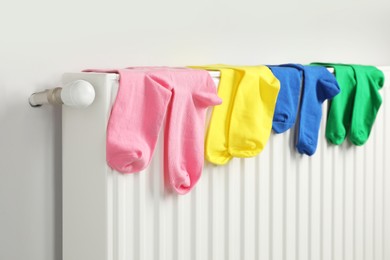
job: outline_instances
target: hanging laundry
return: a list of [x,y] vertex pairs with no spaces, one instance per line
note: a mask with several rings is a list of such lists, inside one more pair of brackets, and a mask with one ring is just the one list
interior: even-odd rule
[[213,109],[206,136],[205,143],[205,157],[209,162],[220,165],[226,164],[232,157],[228,151],[229,130],[232,106],[239,81],[239,75],[235,70],[228,68],[222,68],[215,66],[193,67],[196,68],[220,71],[220,78],[218,90],[218,95],[223,101],[222,105],[217,106]]
[[276,101],[280,87],[279,81],[266,66],[241,66],[219,65],[211,65],[207,66],[192,66],[195,68],[220,71],[221,75],[218,91],[219,96],[224,100],[222,105],[214,109],[212,115],[206,139],[205,148],[206,159],[215,164],[225,164],[233,157],[238,157],[243,158],[256,156],[263,150],[269,138],[272,127],[272,122]]
[[153,83],[156,85],[164,84],[172,86],[172,98],[168,109],[167,116],[164,140],[164,167],[165,175],[176,192],[180,194],[184,194],[190,191],[198,181],[202,173],[204,162],[204,138],[206,114],[207,107],[217,105],[222,103],[221,99],[217,96],[217,91],[215,85],[208,72],[199,70],[185,69],[169,69],[167,70],[160,70],[157,72],[153,72]]
[[333,74],[328,71],[325,67],[317,66],[305,66],[298,64],[286,64],[281,66],[296,68],[303,72],[303,85],[300,108],[300,118],[298,128],[298,133],[296,147],[299,153],[310,155],[310,156],[314,154],[316,150],[318,141],[318,135],[322,114],[322,103],[327,99],[331,99],[339,93],[340,91],[338,84]]
[[[143,67],[139,68],[125,69],[104,72],[115,72],[120,74],[119,91],[111,113],[107,131],[107,160],[111,161],[110,166],[114,169],[120,171],[123,163],[117,167],[115,158],[120,154],[119,158],[128,158],[124,173],[130,173],[142,170],[149,164],[162,123],[165,114],[167,115],[166,122],[164,148],[164,172],[169,185],[179,194],[185,194],[192,189],[200,178],[204,162],[204,131],[206,112],[207,107],[217,105],[223,101],[217,96],[215,85],[208,72],[204,71],[185,68],[172,68],[164,67],[150,68]],[[141,167],[131,167],[135,162],[129,158],[135,151],[144,162]],[[145,147],[149,149],[143,154]],[[148,147],[143,144],[150,144]]]
[[281,67],[274,65],[268,66],[271,70],[274,75],[280,82],[280,89],[276,104],[273,120],[272,126],[273,130],[277,133],[282,133],[288,130],[295,124],[298,108],[302,77],[301,76],[301,71],[295,68],[289,67]]
[[232,156],[242,158],[254,157],[260,153],[265,148],[270,136],[272,128],[272,121],[274,114],[275,107],[280,87],[279,81],[266,66],[255,66],[251,67],[235,67],[241,76],[241,80],[235,96],[234,105],[232,109],[229,133],[229,152]]
[[356,145],[363,145],[368,139],[378,111],[381,105],[382,101],[379,91],[383,86],[384,82],[384,75],[377,67],[369,66],[331,63],[311,63],[315,65],[325,66],[334,68],[336,78],[339,84],[341,91],[340,95],[334,98],[330,105],[326,130],[326,137],[332,143],[338,145],[342,143],[349,132],[351,142]]
[[368,139],[373,125],[380,107],[382,103],[382,99],[378,90],[384,86],[384,76],[383,72],[372,66],[352,65],[355,72],[357,85],[351,125],[350,139],[353,144],[358,145],[363,145]]
[[148,84],[146,87],[146,81],[151,81],[147,76],[147,72],[133,70],[119,69],[117,70],[83,70],[88,72],[116,73],[120,75],[118,92],[112,108],[107,127],[106,146],[106,159],[109,166],[116,171],[123,173],[133,173],[138,172],[146,168],[150,163],[163,122],[172,94],[172,86]]
[[350,130],[353,106],[356,92],[356,84],[355,73],[352,67],[347,65],[337,64],[317,63],[313,63],[310,65],[316,65],[330,67],[334,68],[334,74],[339,85],[340,89],[340,94],[334,97],[331,102],[329,108],[326,127],[325,134],[328,141],[334,144],[338,145],[342,143],[345,139]]

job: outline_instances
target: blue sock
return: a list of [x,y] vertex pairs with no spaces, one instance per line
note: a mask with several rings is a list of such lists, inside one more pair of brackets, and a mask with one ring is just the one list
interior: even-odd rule
[[287,64],[282,66],[293,67],[299,69],[303,72],[303,88],[301,97],[300,118],[297,142],[296,147],[299,153],[303,153],[309,155],[313,155],[316,150],[318,139],[318,135],[322,114],[322,103],[327,99],[331,99],[339,93],[340,89],[334,75],[329,72],[325,67],[319,66],[305,66],[297,64]]
[[280,89],[275,109],[272,126],[273,130],[277,133],[282,133],[286,131],[291,128],[294,124],[296,119],[298,107],[299,98],[301,82],[301,73],[298,69],[290,67],[282,67],[271,65],[273,66],[268,66],[271,70],[274,75],[280,82]]

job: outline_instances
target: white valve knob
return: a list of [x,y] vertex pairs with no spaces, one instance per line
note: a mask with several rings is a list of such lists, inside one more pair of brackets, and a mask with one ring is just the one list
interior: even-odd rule
[[77,80],[67,84],[62,88],[58,88],[50,89],[40,92],[32,94],[29,99],[30,105],[34,107],[40,106],[44,104],[50,104],[59,105],[63,104],[67,106],[78,108],[82,108],[87,107],[93,103],[95,96],[95,91],[93,87],[89,82],[82,80]]
[[95,92],[93,87],[89,82],[82,80],[77,80],[67,84],[62,88],[61,95],[61,99],[64,104],[68,106],[79,108],[87,107],[93,103],[95,96]]

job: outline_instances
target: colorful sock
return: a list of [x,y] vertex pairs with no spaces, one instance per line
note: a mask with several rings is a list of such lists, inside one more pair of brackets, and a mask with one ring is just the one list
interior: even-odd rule
[[188,192],[195,186],[199,179],[203,170],[204,156],[204,131],[207,107],[216,105],[222,102],[216,93],[216,87],[208,72],[201,70],[196,70],[184,68],[153,67],[155,68],[131,68],[141,70],[149,70],[148,74],[150,78],[156,86],[164,86],[172,89],[172,97],[168,109],[166,122],[164,148],[164,170],[166,179],[174,190],[180,194],[184,194]]
[[206,139],[206,155],[214,155],[208,159],[212,162],[218,164],[226,164],[233,156],[242,158],[255,156],[263,150],[269,138],[272,127],[272,120],[274,113],[275,105],[280,86],[279,82],[272,73],[266,66],[241,66],[219,65],[197,67],[205,69],[221,71],[221,79],[218,92],[224,101],[221,107],[214,109],[211,120],[208,135]]
[[281,66],[293,67],[303,71],[303,88],[301,102],[299,127],[296,147],[298,152],[313,156],[316,150],[318,139],[318,135],[322,113],[322,104],[326,99],[330,99],[337,95],[340,91],[338,84],[333,74],[330,73],[325,67],[317,66],[303,66],[299,64],[287,64]]
[[172,93],[168,86],[156,84],[150,79],[145,71],[141,71],[121,69],[119,70],[87,70],[87,72],[94,72],[117,73],[120,75],[118,94],[112,108],[107,128],[106,147],[106,156],[108,165],[115,170],[124,173],[131,173],[138,172],[146,168],[149,164],[154,151],[158,136]]
[[272,121],[274,114],[275,106],[280,87],[279,81],[272,73],[270,69],[265,66],[226,66],[232,68],[239,74],[241,79],[237,89],[232,109],[229,130],[229,134],[228,151],[232,156],[242,158],[252,157],[258,155],[264,148],[267,143],[271,133],[272,127]]
[[352,65],[352,67],[355,72],[357,85],[352,117],[350,137],[351,142],[356,145],[363,145],[368,139],[378,111],[381,105],[382,101],[379,91],[383,86],[384,82],[384,75],[382,71],[372,66]]
[[282,133],[286,131],[292,127],[295,123],[296,118],[298,109],[299,99],[301,84],[301,72],[295,68],[274,66],[268,66],[271,70],[274,75],[280,82],[280,91],[277,99],[273,121],[272,126],[273,130],[277,133]]
[[228,142],[231,111],[233,105],[237,87],[240,80],[239,74],[234,70],[229,68],[225,68],[221,65],[211,65],[207,66],[190,66],[193,68],[204,69],[214,71],[220,71],[220,79],[218,89],[218,95],[223,101],[222,105],[217,106],[213,109],[205,141],[205,158],[213,164],[222,165],[226,164],[232,157],[228,151]]
[[339,145],[344,141],[350,129],[351,120],[352,116],[352,112],[356,91],[356,84],[355,73],[351,66],[342,64],[324,63],[313,63],[310,65],[316,65],[329,67],[334,68],[334,72],[335,76],[340,88],[340,93],[332,99],[331,103],[329,108],[325,134],[328,141],[334,144]]

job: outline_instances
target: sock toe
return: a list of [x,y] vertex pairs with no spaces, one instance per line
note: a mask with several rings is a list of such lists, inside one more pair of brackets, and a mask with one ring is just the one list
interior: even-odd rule
[[232,158],[232,156],[226,151],[222,153],[209,153],[210,152],[206,151],[205,159],[211,163],[218,165],[224,165],[229,162]]
[[351,142],[355,145],[359,146],[363,145],[367,141],[368,137],[369,134],[365,132],[366,131],[359,129],[361,130],[351,132],[350,139]]
[[175,176],[174,185],[174,189],[180,194],[184,194],[191,190],[191,181],[189,176],[188,173],[183,173]]
[[326,136],[327,140],[333,144],[338,145],[342,144],[345,139],[346,136],[345,133],[326,133]]
[[310,156],[314,154],[316,150],[316,145],[317,147],[316,141],[313,140],[310,136],[306,136],[303,140],[303,138],[301,138],[299,143],[296,145],[296,149],[297,149],[299,153],[308,155]]
[[107,161],[111,168],[112,168],[117,171],[124,173],[133,173],[138,172],[145,168],[146,166],[142,156],[143,155],[141,151],[133,151],[135,152],[131,152],[116,154],[111,158],[107,158]]
[[295,123],[287,122],[275,122],[274,120],[272,127],[274,131],[274,132],[279,134],[285,132],[290,129],[293,125]]

